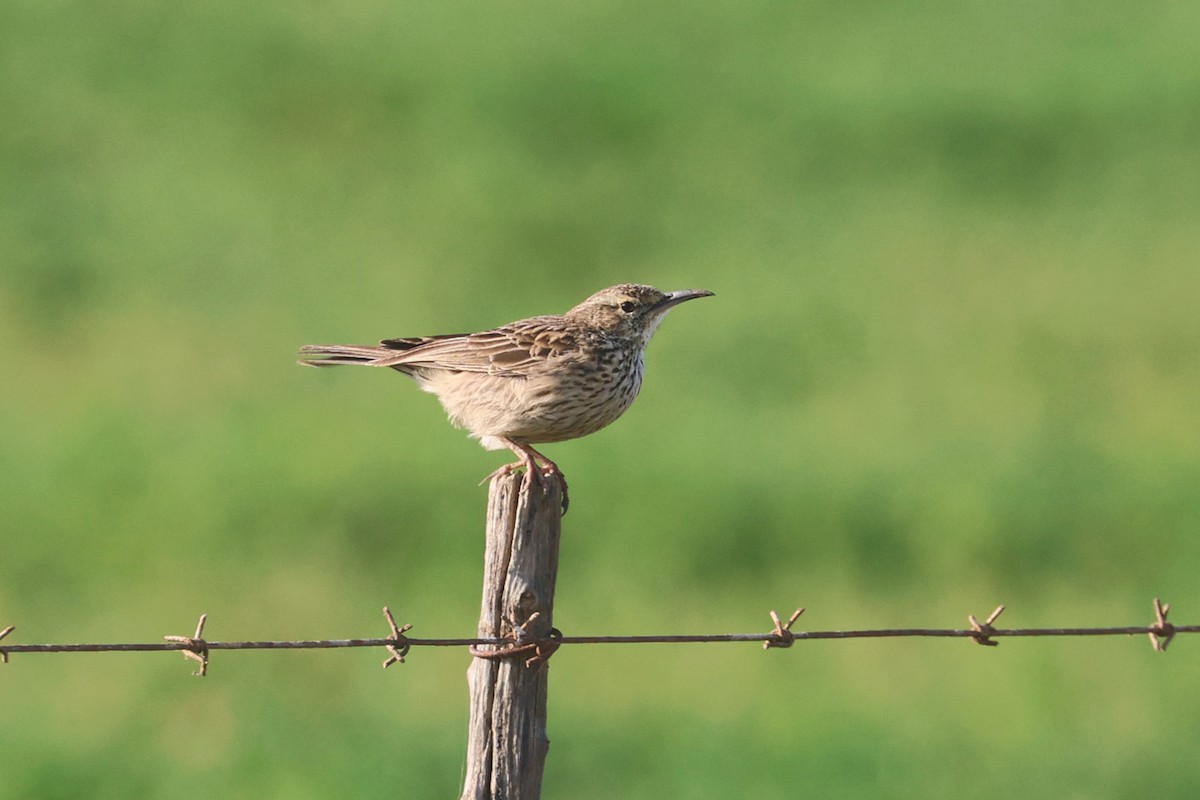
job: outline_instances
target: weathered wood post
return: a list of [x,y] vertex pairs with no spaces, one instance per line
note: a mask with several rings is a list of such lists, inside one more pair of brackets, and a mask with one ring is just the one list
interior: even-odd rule
[[[556,479],[543,479],[527,490],[523,473],[494,476],[489,487],[483,593],[478,633],[479,638],[502,638],[531,643],[545,640],[550,636],[561,527],[562,488]],[[549,742],[546,732],[548,664],[531,648],[503,656],[504,648],[481,647],[468,671],[470,710],[468,753],[462,800],[537,800],[540,796],[543,771]],[[498,649],[502,651],[497,657],[485,657]]]

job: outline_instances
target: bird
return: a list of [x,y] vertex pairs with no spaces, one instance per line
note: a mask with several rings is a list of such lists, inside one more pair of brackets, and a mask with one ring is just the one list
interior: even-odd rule
[[525,468],[527,482],[537,483],[541,477],[555,476],[562,487],[564,513],[568,502],[565,477],[558,465],[533,446],[585,437],[613,423],[629,408],[641,390],[644,372],[644,349],[668,312],[681,303],[715,294],[709,290],[692,289],[664,292],[645,284],[621,284],[598,291],[563,314],[536,316],[475,333],[384,339],[379,345],[325,344],[302,346],[300,364],[317,367],[356,365],[391,368],[415,380],[420,388],[436,395],[451,421],[490,450],[509,448],[520,460],[497,469],[490,477]]

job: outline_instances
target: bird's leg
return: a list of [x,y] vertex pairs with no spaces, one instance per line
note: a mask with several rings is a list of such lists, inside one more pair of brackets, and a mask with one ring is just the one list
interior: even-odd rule
[[487,482],[494,478],[509,475],[521,468],[525,468],[528,476],[536,483],[537,478],[536,474],[538,470],[536,458],[539,454],[530,448],[503,437],[497,437],[497,439],[519,457],[519,461],[503,465],[485,478],[483,482]]

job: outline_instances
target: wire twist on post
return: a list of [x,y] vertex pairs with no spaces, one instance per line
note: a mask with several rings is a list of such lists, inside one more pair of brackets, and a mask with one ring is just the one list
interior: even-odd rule
[[549,631],[547,637],[532,643],[535,655],[525,661],[525,667],[530,668],[547,662],[560,646],[563,635],[559,629],[552,627]]
[[491,650],[483,650],[477,645],[470,645],[469,651],[473,657],[484,659],[496,659],[533,654],[524,661],[526,667],[530,668],[546,663],[562,644],[563,634],[559,629],[551,627],[546,637],[529,641],[528,627],[540,616],[540,612],[534,612],[522,623],[510,619],[514,634],[513,643]]

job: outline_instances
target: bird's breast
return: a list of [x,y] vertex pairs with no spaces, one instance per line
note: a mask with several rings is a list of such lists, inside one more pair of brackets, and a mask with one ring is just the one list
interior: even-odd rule
[[518,375],[492,375],[481,373],[431,371],[422,377],[422,388],[437,394],[452,421],[483,440],[493,437],[504,437],[533,444],[560,441],[586,436],[612,423],[628,409],[639,393],[643,374],[643,356],[637,349],[608,348],[594,353],[576,353],[574,358],[548,359],[537,368]]

